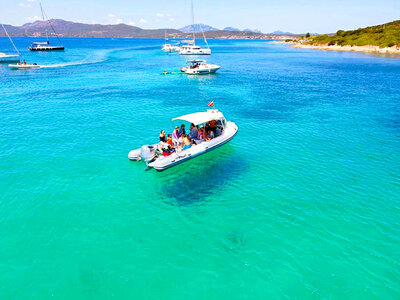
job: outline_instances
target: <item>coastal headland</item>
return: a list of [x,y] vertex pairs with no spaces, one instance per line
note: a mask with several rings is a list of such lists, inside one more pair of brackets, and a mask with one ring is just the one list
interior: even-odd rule
[[315,36],[308,35],[295,38],[290,38],[285,40],[277,41],[279,43],[286,43],[291,44],[293,48],[314,49],[334,51],[350,51],[383,54],[400,54],[400,21],[395,21],[385,24],[352,30],[347,31],[339,30],[334,34],[326,34]]

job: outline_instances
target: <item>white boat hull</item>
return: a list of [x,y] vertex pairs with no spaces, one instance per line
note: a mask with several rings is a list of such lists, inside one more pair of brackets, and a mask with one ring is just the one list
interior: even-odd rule
[[181,69],[182,72],[189,75],[204,75],[216,73],[216,71],[220,69],[222,67],[218,65],[206,64],[204,65],[200,65],[199,67],[195,68],[185,67]]
[[179,52],[181,48],[178,46],[171,46],[173,45],[166,46],[165,44],[162,48],[162,51],[167,52]]
[[8,67],[10,67],[10,68],[15,70],[20,69],[18,70],[29,69],[37,69],[41,67],[39,65],[27,64],[23,65],[25,64],[9,64]]
[[181,55],[211,55],[211,49],[183,49],[179,51],[180,56]]
[[159,157],[154,161],[148,164],[148,166],[153,168],[158,171],[163,171],[178,164],[182,163],[200,155],[215,149],[223,145],[228,142],[237,134],[238,128],[236,124],[232,122],[227,122],[227,126],[221,135],[209,141],[204,141],[197,145],[195,145],[188,149],[178,152],[174,153],[169,156],[165,157]]
[[64,49],[64,47],[62,46],[56,46],[40,45],[36,45],[38,46],[33,46],[29,47],[29,50],[32,51],[63,51]]
[[16,54],[2,54],[1,52],[0,57],[0,63],[13,62],[19,62],[20,60],[20,55]]

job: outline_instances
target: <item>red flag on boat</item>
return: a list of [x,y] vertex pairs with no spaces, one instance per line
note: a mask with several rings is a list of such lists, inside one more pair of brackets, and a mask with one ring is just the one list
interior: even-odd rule
[[208,102],[208,106],[210,107],[214,107],[214,103],[212,100],[209,104]]

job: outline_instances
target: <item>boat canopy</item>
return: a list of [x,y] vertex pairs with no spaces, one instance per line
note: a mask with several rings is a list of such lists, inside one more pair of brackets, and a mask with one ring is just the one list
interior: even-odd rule
[[196,63],[200,63],[205,62],[203,63],[207,62],[203,59],[197,59],[189,61],[186,63],[190,64],[193,63],[191,64]]
[[179,120],[186,121],[195,125],[197,125],[208,122],[214,120],[219,120],[224,118],[223,114],[214,108],[213,110],[209,110],[206,112],[199,112],[185,115],[172,119],[172,121]]

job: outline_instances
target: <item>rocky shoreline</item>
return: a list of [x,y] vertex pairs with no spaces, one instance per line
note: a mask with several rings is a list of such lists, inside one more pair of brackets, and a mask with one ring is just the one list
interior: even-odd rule
[[370,45],[360,46],[354,46],[346,45],[348,46],[332,45],[313,45],[311,44],[298,42],[293,40],[294,41],[275,41],[275,43],[291,44],[293,48],[310,49],[319,50],[336,51],[359,52],[369,53],[382,54],[393,54],[400,55],[400,48],[395,46],[393,47],[382,47]]

